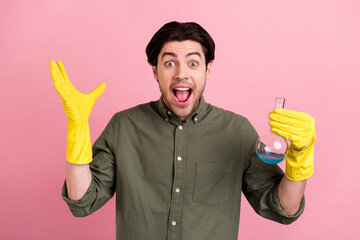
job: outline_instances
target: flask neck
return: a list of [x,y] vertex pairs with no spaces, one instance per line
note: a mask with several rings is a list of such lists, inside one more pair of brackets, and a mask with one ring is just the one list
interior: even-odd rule
[[[285,100],[287,99],[281,97],[277,97],[276,96],[275,101],[274,109],[280,109],[278,108],[283,109],[284,109],[285,104]],[[270,127],[270,133],[272,133],[271,131],[272,127]]]
[[285,105],[285,98],[277,97],[276,96],[275,101],[274,109],[279,109],[279,108],[283,109]]

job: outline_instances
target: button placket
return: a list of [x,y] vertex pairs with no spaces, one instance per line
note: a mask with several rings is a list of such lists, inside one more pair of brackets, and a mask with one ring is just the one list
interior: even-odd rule
[[173,161],[174,167],[173,192],[171,199],[169,220],[168,237],[167,239],[171,240],[175,240],[178,238],[180,225],[182,203],[183,193],[182,189],[184,188],[185,174],[185,162],[186,145],[185,147],[186,141],[186,136],[185,125],[178,125],[175,130],[174,153],[174,157]]

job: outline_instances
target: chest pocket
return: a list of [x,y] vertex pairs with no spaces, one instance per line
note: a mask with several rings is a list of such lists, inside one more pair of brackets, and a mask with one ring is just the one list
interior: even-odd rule
[[230,196],[231,164],[207,163],[196,163],[196,173],[193,200],[201,202],[210,204],[214,204],[221,203],[229,201]]

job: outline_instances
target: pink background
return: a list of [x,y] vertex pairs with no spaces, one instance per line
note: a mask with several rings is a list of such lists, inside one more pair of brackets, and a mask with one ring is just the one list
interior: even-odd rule
[[307,205],[304,213],[298,221],[287,227],[258,217],[243,198],[239,239],[295,240],[312,239],[360,239],[359,221],[360,197],[358,172],[360,168],[359,154],[351,154],[356,151],[360,129],[360,101],[358,95],[360,88],[360,6],[359,1],[314,0],[194,1],[109,1],[73,1],[19,0],[0,2],[0,66],[1,92],[0,143],[2,155],[0,173],[0,239],[115,239],[115,207],[113,199],[99,211],[86,218],[74,218],[60,195],[65,173],[65,156],[67,123],[60,99],[53,87],[48,64],[48,60],[62,60],[74,85],[82,92],[88,93],[101,82],[106,82],[109,86],[94,107],[90,120],[90,129],[93,141],[97,138],[113,114],[118,111],[159,98],[159,91],[146,60],[145,47],[152,36],[164,23],[172,20],[197,22],[210,32],[216,43],[216,56],[211,77],[208,81],[205,98],[208,102],[248,117],[260,134],[268,132],[267,115],[272,109],[274,96],[282,96],[287,98],[286,108],[307,112],[315,118],[317,135],[315,159],[315,174],[309,179],[306,194]]

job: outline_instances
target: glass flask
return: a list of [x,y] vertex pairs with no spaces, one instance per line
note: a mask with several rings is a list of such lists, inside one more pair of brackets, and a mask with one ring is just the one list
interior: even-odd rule
[[[271,132],[271,127],[270,129],[270,133],[267,134],[262,136],[257,140],[256,147],[256,153],[261,160],[266,163],[271,164],[277,164],[279,163],[287,157],[289,145],[286,139]],[[275,100],[275,109],[280,108],[284,108],[285,103],[285,99],[284,98],[276,97]]]

